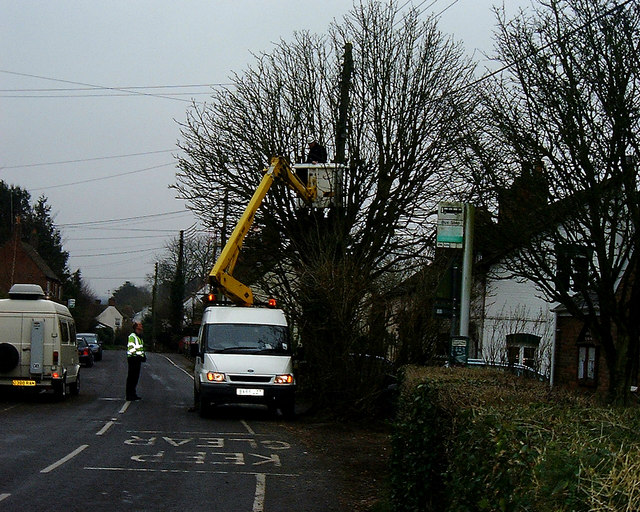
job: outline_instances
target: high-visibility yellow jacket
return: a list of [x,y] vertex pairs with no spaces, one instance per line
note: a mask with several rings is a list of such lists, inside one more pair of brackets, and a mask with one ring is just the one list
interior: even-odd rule
[[134,333],[131,333],[128,338],[127,351],[127,357],[136,356],[145,356],[144,345],[143,340],[138,336]]

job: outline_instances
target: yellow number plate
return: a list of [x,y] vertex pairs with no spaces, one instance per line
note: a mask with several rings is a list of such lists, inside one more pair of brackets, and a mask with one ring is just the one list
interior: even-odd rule
[[12,386],[35,386],[36,382],[33,380],[13,380],[12,384],[14,385]]

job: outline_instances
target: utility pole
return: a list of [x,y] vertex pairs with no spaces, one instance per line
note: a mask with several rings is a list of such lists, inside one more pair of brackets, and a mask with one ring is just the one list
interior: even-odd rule
[[181,334],[183,318],[184,282],[184,265],[183,261],[184,255],[184,230],[180,230],[178,259],[174,279],[171,288],[171,304],[172,316],[171,314],[172,329],[174,334]]
[[352,43],[346,43],[345,47],[343,67],[341,75],[340,92],[340,97],[338,107],[338,119],[336,129],[336,151],[335,162],[339,164],[345,164],[346,143],[348,128],[348,119],[349,95],[351,80],[351,76],[353,68],[352,49]]
[[157,336],[157,315],[156,311],[157,303],[157,292],[158,270],[158,262],[155,263],[154,282],[152,292],[152,349],[155,349],[155,347]]

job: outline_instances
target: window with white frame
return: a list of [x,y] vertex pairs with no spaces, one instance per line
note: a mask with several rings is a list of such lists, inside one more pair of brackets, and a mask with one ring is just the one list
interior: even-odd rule
[[506,336],[508,360],[509,364],[520,364],[532,368],[537,368],[537,353],[541,338],[542,337],[526,333],[514,333]]
[[598,370],[599,348],[593,339],[589,330],[586,325],[581,331],[577,340],[578,350],[577,375],[578,383],[586,385],[592,385],[597,382]]

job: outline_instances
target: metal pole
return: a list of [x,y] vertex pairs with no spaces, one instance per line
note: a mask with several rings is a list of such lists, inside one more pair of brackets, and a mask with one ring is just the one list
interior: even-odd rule
[[473,243],[474,217],[474,206],[470,204],[465,204],[465,222],[464,237],[461,298],[460,311],[460,336],[469,337],[470,300],[472,283]]

